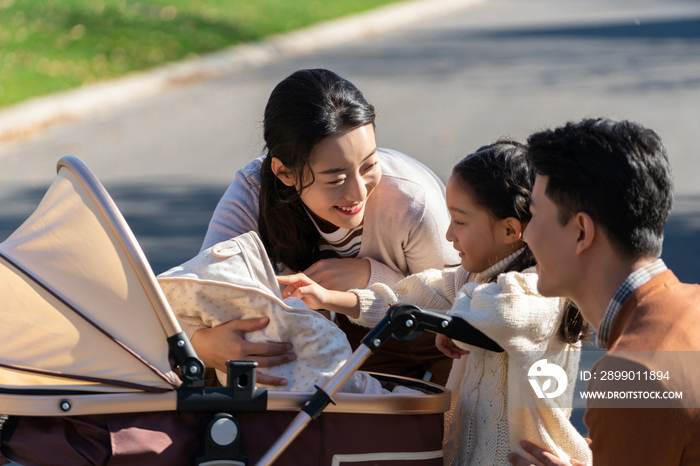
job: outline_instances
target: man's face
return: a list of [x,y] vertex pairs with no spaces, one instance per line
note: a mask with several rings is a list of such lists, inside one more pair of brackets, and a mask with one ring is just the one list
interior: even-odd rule
[[538,285],[538,291],[545,296],[555,296],[571,298],[570,292],[575,284],[575,254],[578,231],[573,227],[571,219],[566,225],[561,225],[558,216],[558,207],[545,193],[548,181],[548,176],[537,175],[531,197],[530,208],[532,216],[523,234],[523,239],[529,246],[537,261]]

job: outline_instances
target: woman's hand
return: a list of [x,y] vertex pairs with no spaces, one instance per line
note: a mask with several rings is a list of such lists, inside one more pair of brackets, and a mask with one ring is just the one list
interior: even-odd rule
[[528,441],[521,441],[520,444],[523,449],[539,461],[524,458],[515,453],[508,454],[508,461],[514,466],[585,466],[584,464],[572,458],[570,463],[567,463],[551,453]]
[[436,339],[435,343],[437,348],[445,355],[454,359],[460,359],[462,355],[466,355],[470,353],[469,352],[458,347],[453,341],[453,340],[441,334],[436,334]]
[[[259,367],[274,367],[295,360],[297,356],[288,351],[293,347],[290,343],[280,342],[257,343],[246,341],[243,334],[263,328],[269,323],[269,318],[257,318],[253,319],[237,319],[215,327],[198,330],[191,338],[191,342],[198,355],[207,366],[212,367],[227,373],[226,360],[245,360],[258,362]],[[266,375],[258,372],[256,376],[257,382],[268,385],[283,386],[288,384],[287,379]]]
[[346,291],[352,289],[362,289],[366,287],[369,281],[371,273],[371,266],[369,261],[365,259],[357,259],[345,258],[343,259],[324,259],[318,261],[304,271],[304,274],[313,281],[328,290]]
[[282,292],[282,298],[293,297],[301,299],[310,309],[321,310],[321,309],[343,314],[355,318],[359,317],[360,311],[359,304],[359,300],[354,293],[333,290],[329,290],[320,285],[302,273],[292,275],[280,276],[277,277],[278,282],[287,285]]

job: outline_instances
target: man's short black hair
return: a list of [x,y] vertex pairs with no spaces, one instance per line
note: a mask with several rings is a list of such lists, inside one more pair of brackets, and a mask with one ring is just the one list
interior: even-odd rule
[[533,134],[528,139],[528,155],[533,162],[537,173],[550,177],[545,194],[558,206],[560,223],[565,224],[578,212],[585,212],[603,229],[619,251],[627,257],[636,258],[657,257],[661,254],[664,226],[670,212],[673,200],[671,168],[666,151],[658,135],[653,131],[631,121],[615,121],[602,119],[585,119],[578,123],[568,123],[562,127]]

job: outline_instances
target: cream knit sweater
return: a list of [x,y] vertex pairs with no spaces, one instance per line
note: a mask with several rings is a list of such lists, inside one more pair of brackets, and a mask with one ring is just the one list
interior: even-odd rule
[[[447,384],[453,395],[450,409],[445,418],[444,465],[508,465],[507,456],[511,451],[529,457],[519,446],[520,440],[529,440],[555,453],[564,461],[574,458],[586,464],[592,464],[591,452],[586,442],[569,421],[580,353],[580,343],[572,345],[563,342],[557,333],[564,306],[563,299],[542,297],[537,291],[537,275],[534,268],[499,275],[496,282],[484,283],[506,267],[518,256],[517,252],[480,274],[470,274],[460,267],[441,270],[428,270],[406,278],[392,288],[382,284],[375,284],[367,290],[351,290],[359,296],[361,313],[355,323],[372,327],[383,317],[389,306],[399,303],[407,303],[461,317],[496,341],[506,352],[496,353],[462,344],[470,353],[454,362]],[[535,362],[546,358],[547,362],[559,365],[566,373],[568,381],[567,388],[560,397],[538,399],[529,381],[528,371]]]

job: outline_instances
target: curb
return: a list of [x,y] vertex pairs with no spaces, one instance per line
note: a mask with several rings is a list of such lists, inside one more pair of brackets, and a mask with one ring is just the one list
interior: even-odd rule
[[279,59],[306,54],[314,51],[331,48],[364,38],[381,35],[413,25],[434,17],[443,16],[486,0],[411,0],[404,2],[387,5],[370,11],[322,23],[285,34],[273,36],[259,42],[241,44],[194,59],[166,65],[150,70],[107,81],[91,84],[75,89],[32,99],[0,111],[0,144],[30,137],[53,125],[77,120],[134,101],[150,97],[170,88],[220,76],[267,64]]

